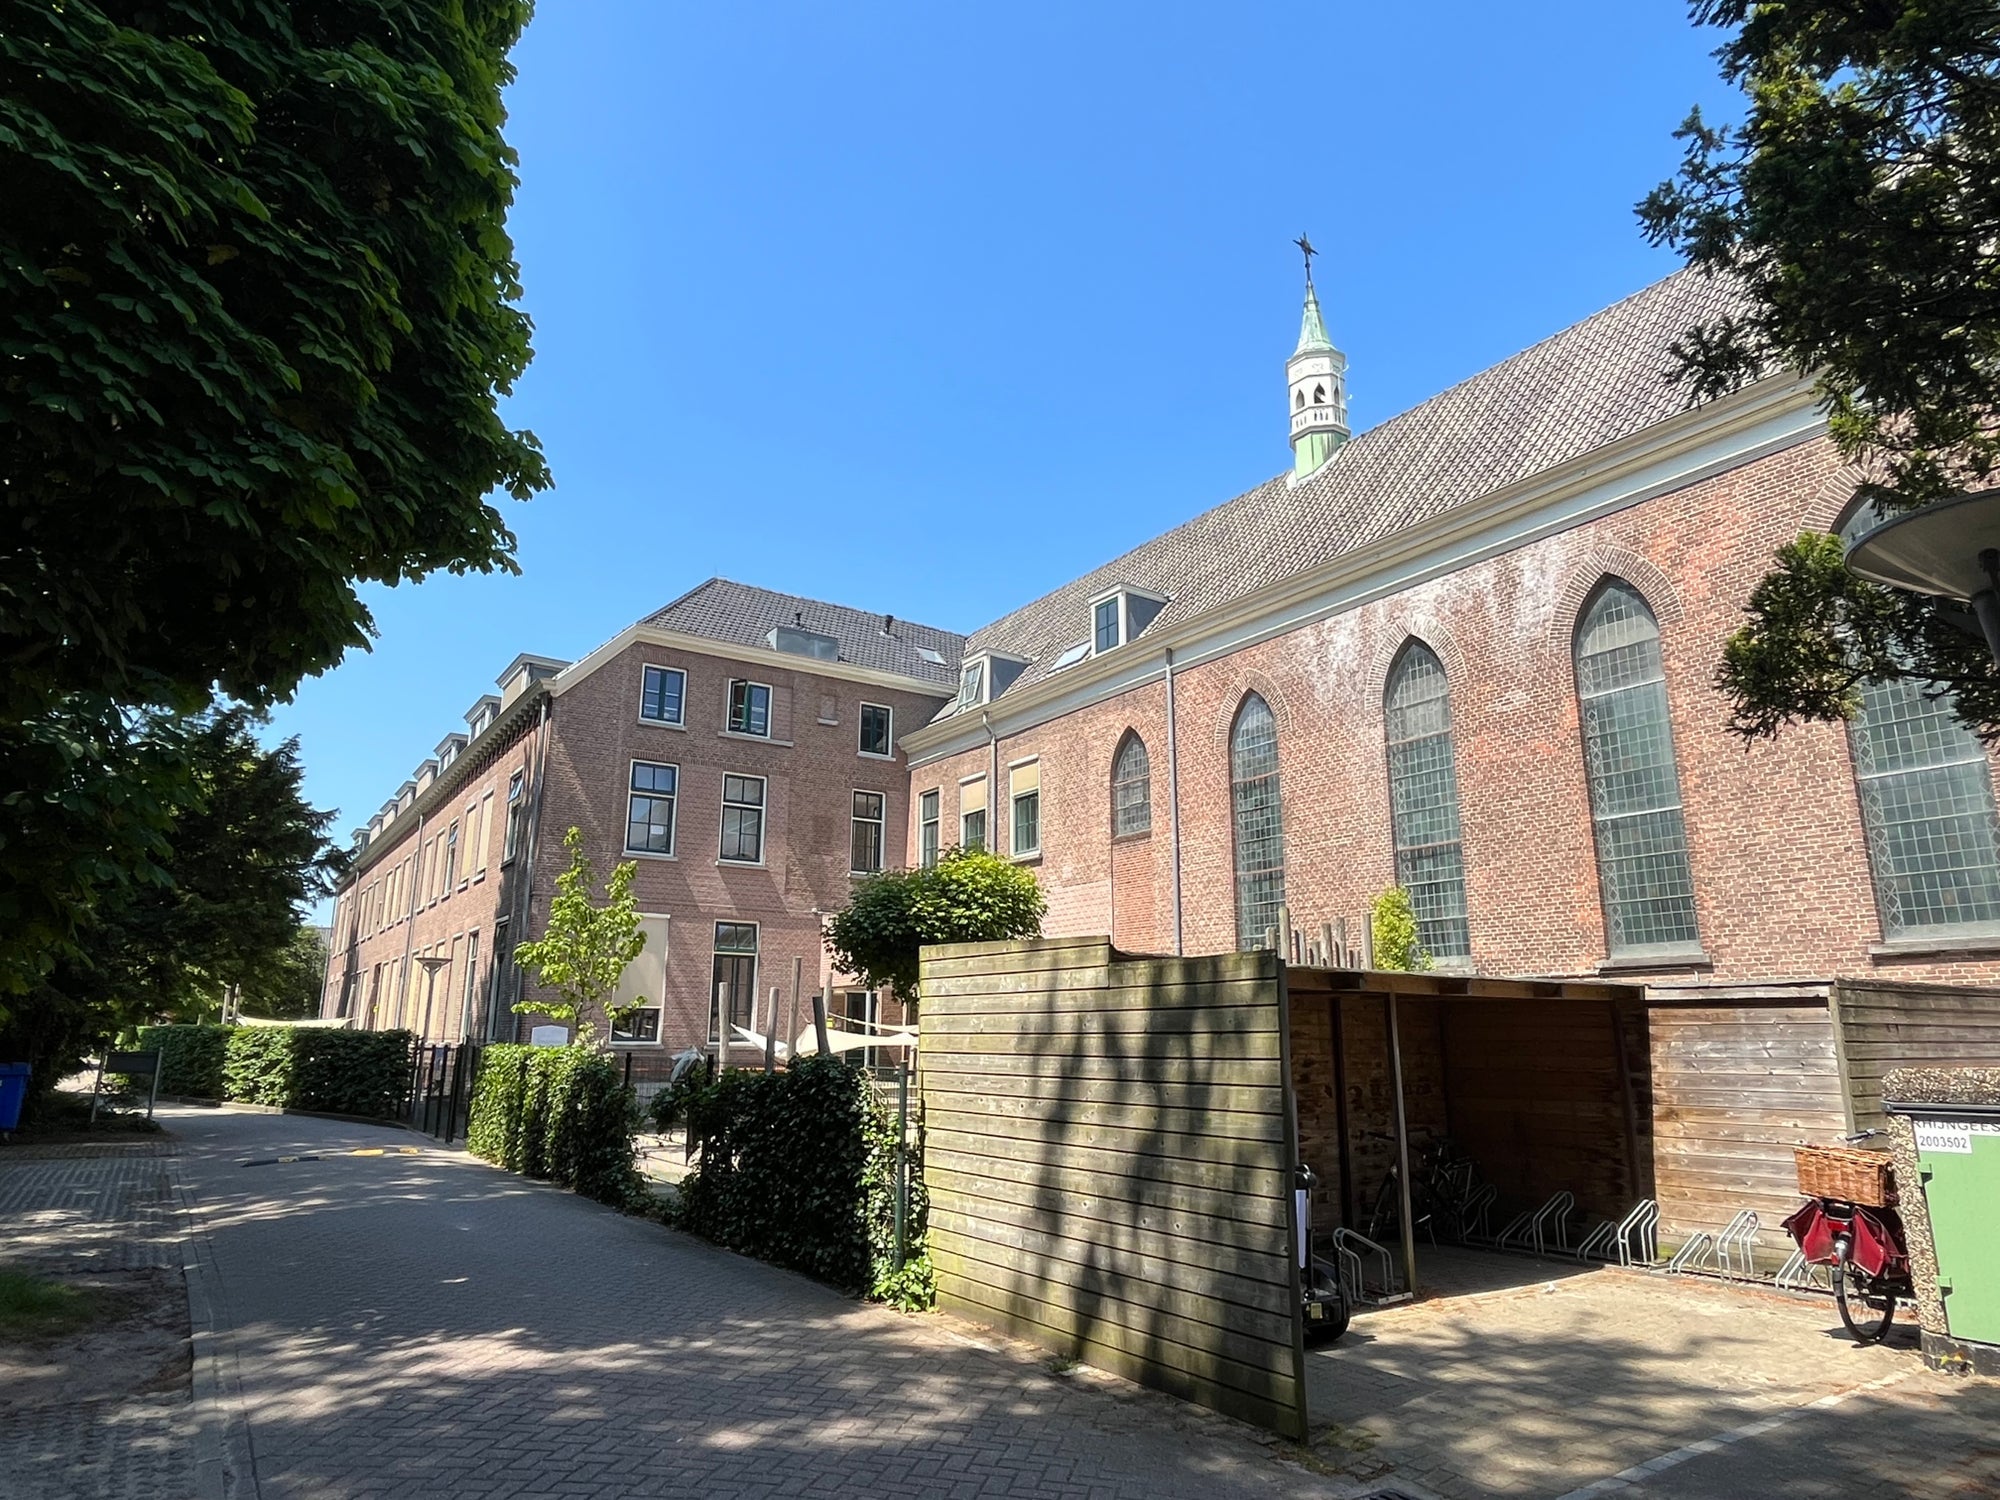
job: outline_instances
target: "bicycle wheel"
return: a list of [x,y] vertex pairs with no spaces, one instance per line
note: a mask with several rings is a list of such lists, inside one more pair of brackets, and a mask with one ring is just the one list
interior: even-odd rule
[[1836,1244],[1836,1257],[1832,1270],[1836,1303],[1841,1320],[1853,1338],[1861,1344],[1879,1343],[1889,1331],[1894,1319],[1896,1299],[1893,1293],[1882,1290],[1876,1282],[1847,1258],[1847,1244],[1843,1241]]

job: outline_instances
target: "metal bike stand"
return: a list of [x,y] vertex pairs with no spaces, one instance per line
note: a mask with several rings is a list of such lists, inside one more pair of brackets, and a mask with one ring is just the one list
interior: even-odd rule
[[1716,1246],[1715,1236],[1707,1231],[1697,1231],[1678,1249],[1666,1267],[1667,1274],[1688,1274],[1705,1269],[1716,1270],[1714,1262]]
[[1659,1208],[1656,1200],[1648,1198],[1640,1201],[1618,1225],[1615,1235],[1616,1257],[1620,1265],[1629,1268],[1635,1264],[1649,1266],[1657,1262]]
[[1777,1289],[1791,1291],[1818,1291],[1831,1292],[1833,1287],[1829,1268],[1823,1263],[1807,1260],[1803,1251],[1795,1248],[1776,1274],[1775,1283]]
[[[1341,1275],[1350,1299],[1357,1304],[1383,1306],[1413,1300],[1413,1291],[1407,1288],[1398,1289],[1393,1255],[1387,1248],[1348,1228],[1342,1227],[1334,1231],[1332,1241],[1341,1270]],[[1379,1260],[1381,1276],[1377,1289],[1370,1291],[1365,1273],[1368,1266]]]
[[1754,1210],[1744,1209],[1737,1213],[1716,1239],[1716,1265],[1722,1275],[1749,1280],[1758,1279],[1754,1261],[1756,1238],[1759,1228],[1759,1217]]

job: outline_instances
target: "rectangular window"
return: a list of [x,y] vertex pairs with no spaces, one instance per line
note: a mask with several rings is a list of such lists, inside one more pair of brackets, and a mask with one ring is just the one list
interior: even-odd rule
[[1120,644],[1120,617],[1118,596],[1097,602],[1093,609],[1094,651],[1100,654],[1113,649]]
[[461,1006],[460,1031],[462,1040],[470,1040],[472,1036],[474,1009],[477,992],[477,977],[480,940],[480,933],[476,930],[468,934]]
[[483,868],[483,851],[480,838],[479,817],[479,805],[476,801],[467,804],[462,819],[464,830],[464,858],[460,873],[460,884],[468,883],[475,870]]
[[732,680],[729,685],[728,730],[733,733],[769,738],[771,689],[765,685],[742,680]]
[[494,802],[493,793],[487,792],[480,802],[476,832],[474,836],[475,849],[472,867],[476,877],[483,877],[488,867],[488,853],[491,843]]
[[627,829],[625,846],[627,853],[674,854],[678,771],[673,765],[634,761],[630,768]]
[[764,820],[766,793],[766,778],[726,774],[724,778],[720,857],[725,862],[760,863],[763,857]]
[[984,696],[984,661],[974,661],[963,666],[958,703],[960,707],[976,705],[982,701]]
[[679,669],[649,666],[643,668],[642,703],[639,717],[650,722],[675,725],[682,725],[686,674]]
[[444,894],[449,895],[456,883],[459,851],[459,823],[455,820],[450,824],[446,839],[446,845],[444,863]]
[[923,868],[935,867],[940,853],[940,789],[931,789],[922,793],[920,799],[920,829],[919,852],[920,863]]
[[851,872],[871,875],[882,870],[885,829],[885,799],[882,793],[855,791],[852,796],[851,841]]
[[[874,1035],[879,1029],[879,1004],[877,992],[865,990],[845,990],[836,993],[834,1014],[829,1018],[841,1029],[864,1035]],[[865,1047],[844,1055],[859,1061],[864,1069],[875,1069],[881,1060],[875,1047]]]
[[1040,853],[1039,826],[1039,762],[1030,762],[1010,768],[1009,781],[1011,820],[1011,852],[1017,858]]
[[612,1014],[609,1037],[613,1043],[634,1045],[657,1044],[660,1040],[668,952],[669,918],[663,914],[641,915],[638,926],[645,941],[639,953],[626,967],[607,1002],[606,1011]]
[[968,849],[982,849],[986,848],[987,814],[987,787],[985,778],[979,777],[960,785],[961,847]]
[[860,708],[859,751],[863,755],[887,757],[893,755],[893,710],[886,706],[863,703]]
[[755,1009],[759,930],[756,923],[716,922],[709,1022],[709,1036],[715,1037],[722,1006],[726,1000],[728,1024],[750,1027]]
[[512,861],[517,855],[524,814],[525,775],[521,772],[515,772],[510,779],[507,792],[506,817],[502,864]]

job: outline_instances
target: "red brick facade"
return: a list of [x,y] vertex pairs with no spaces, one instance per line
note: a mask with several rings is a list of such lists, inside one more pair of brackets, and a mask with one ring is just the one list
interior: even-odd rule
[[[1194,955],[1237,947],[1228,744],[1231,723],[1247,692],[1260,692],[1276,716],[1283,794],[1287,898],[1294,927],[1309,933],[1343,917],[1356,945],[1372,898],[1394,882],[1383,709],[1384,682],[1397,652],[1412,635],[1428,643],[1448,671],[1473,967],[1488,974],[1594,974],[1607,958],[1571,648],[1580,610],[1603,579],[1621,577],[1643,593],[1658,619],[1702,948],[1710,962],[1659,975],[1722,982],[1879,973],[1920,980],[2000,981],[2000,950],[1884,952],[1847,735],[1838,726],[1796,726],[1770,742],[1747,743],[1727,729],[1728,704],[1712,682],[1723,644],[1777,547],[1807,525],[1826,527],[1845,488],[1830,444],[1816,438],[1174,674],[1183,951]],[[955,841],[959,782],[998,766],[1003,799],[1007,765],[1033,755],[1041,761],[1040,876],[1050,900],[1050,935],[1109,933],[1123,949],[1172,951],[1173,865],[1164,681],[1156,679],[982,746],[917,764],[912,793],[940,788],[946,844]],[[1110,761],[1128,729],[1143,735],[1151,762],[1151,835],[1114,841],[1110,821]],[[996,806],[993,844],[1005,853],[1008,819]]]

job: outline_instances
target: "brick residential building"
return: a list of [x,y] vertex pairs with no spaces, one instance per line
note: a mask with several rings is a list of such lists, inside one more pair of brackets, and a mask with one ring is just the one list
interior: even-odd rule
[[1738,990],[1768,981],[1875,975],[1907,980],[2000,982],[2000,856],[1991,759],[1942,705],[1911,689],[1872,689],[1852,726],[1803,725],[1756,744],[1733,735],[1714,669],[1774,551],[1804,528],[1837,528],[1852,489],[1805,382],[1780,375],[1693,409],[1663,375],[1674,338],[1727,303],[1722,285],[1683,271],[1357,437],[1346,432],[1344,357],[1331,345],[1309,280],[1300,342],[1286,369],[1295,467],[970,635],[957,700],[907,742],[912,768],[908,854],[976,840],[1035,865],[1051,903],[1050,935],[1108,934],[1126,950],[1200,954],[1262,944],[1283,919],[1308,943],[1337,923],[1359,948],[1371,900],[1395,882],[1412,890],[1425,943],[1441,965],[1503,975],[1631,974],[1653,984]]
[[843,907],[856,876],[899,864],[909,782],[900,739],[933,717],[955,683],[961,638],[943,630],[715,579],[637,623],[575,663],[522,656],[468,715],[468,735],[451,735],[363,831],[355,867],[337,894],[325,1013],[373,1027],[408,1026],[430,1041],[524,1036],[528,1022],[512,1013],[523,982],[509,958],[519,942],[542,934],[569,827],[580,828],[601,880],[620,859],[638,863],[634,889],[648,941],[622,992],[648,1001],[611,1040],[635,1055],[635,1077],[659,1077],[674,1052],[714,1036],[713,996],[726,984],[732,1023],[766,1028],[777,988],[781,1036],[791,1037],[793,965],[800,971],[802,1015],[809,1017],[809,991],[834,982],[837,1011],[860,1020],[877,1015],[876,999],[827,968],[820,915]]

